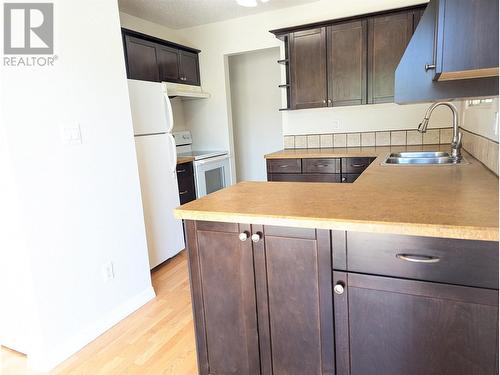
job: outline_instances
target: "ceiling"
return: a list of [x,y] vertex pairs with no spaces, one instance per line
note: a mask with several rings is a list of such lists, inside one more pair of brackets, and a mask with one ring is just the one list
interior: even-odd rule
[[254,14],[268,11],[283,8],[314,2],[319,0],[270,0],[266,3],[262,3],[258,0],[259,4],[257,7],[249,8],[238,5],[235,0],[118,0],[120,11],[144,19],[172,28],[177,29],[195,26]]

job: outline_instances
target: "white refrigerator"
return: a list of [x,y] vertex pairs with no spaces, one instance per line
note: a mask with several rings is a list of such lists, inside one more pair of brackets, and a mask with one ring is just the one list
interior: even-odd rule
[[175,141],[171,133],[173,126],[173,119],[172,108],[164,85],[160,83],[132,80],[128,80],[129,92],[140,181],[150,265],[151,269],[175,255],[184,248],[185,244],[181,220],[175,219],[173,215],[173,209],[180,205],[176,171],[177,158]]

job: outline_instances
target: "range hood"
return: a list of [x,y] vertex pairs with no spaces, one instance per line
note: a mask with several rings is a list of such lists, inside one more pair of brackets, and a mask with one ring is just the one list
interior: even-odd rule
[[182,99],[205,99],[210,97],[209,93],[203,91],[201,86],[171,83],[172,82],[163,82],[167,95],[171,98],[175,97],[179,97]]

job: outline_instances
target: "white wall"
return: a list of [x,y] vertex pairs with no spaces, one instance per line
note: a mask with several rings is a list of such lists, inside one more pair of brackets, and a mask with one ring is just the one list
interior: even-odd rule
[[[283,112],[283,131],[285,135],[310,134],[337,133],[392,130],[405,129],[417,129],[418,125],[422,120],[430,103],[425,103],[406,105],[399,105],[391,103],[383,104],[312,109]],[[432,115],[429,128],[452,126],[451,112],[446,108],[437,108]],[[457,101],[456,105],[462,105]]]
[[[281,94],[278,86],[280,82],[280,67],[275,63],[280,57],[279,47],[230,56],[228,60],[230,76],[231,109],[232,117],[236,172],[237,181],[267,181],[265,161],[262,155],[275,151],[282,146],[282,132],[281,117],[276,108],[281,104]],[[256,70],[260,74],[255,74]]]
[[[143,217],[117,5],[113,0],[58,0],[54,2],[55,16],[55,53],[59,56],[53,68],[10,67],[2,69],[2,117],[3,153],[8,154],[12,190],[19,199],[0,213],[6,221],[18,212],[19,224],[17,228],[21,242],[2,238],[0,248],[4,248],[1,263],[19,270],[29,270],[35,314],[29,318],[36,326],[26,345],[29,363],[35,368],[46,369],[57,364],[154,296],[151,285]],[[74,145],[62,144],[60,137],[60,126],[80,124],[83,143]],[[106,283],[102,276],[102,266],[110,260],[114,263],[115,279]],[[2,308],[9,305],[13,310],[10,316],[23,307],[4,300],[2,295]],[[17,288],[17,279],[11,279],[8,287]],[[26,259],[19,263],[19,253]]]
[[478,106],[468,106],[465,100],[462,107],[462,127],[472,132],[498,142],[499,138],[499,120],[498,116],[499,108],[499,99],[495,98],[491,104],[482,104]]

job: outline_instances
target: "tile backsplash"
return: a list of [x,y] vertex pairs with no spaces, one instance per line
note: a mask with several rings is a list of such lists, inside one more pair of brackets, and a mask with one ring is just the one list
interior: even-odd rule
[[452,134],[451,128],[434,128],[428,130],[424,135],[413,129],[409,130],[366,132],[323,134],[301,135],[288,135],[284,136],[284,149],[319,148],[346,147],[393,146],[407,145],[438,144],[446,144],[451,142]]
[[490,139],[466,130],[462,128],[461,130],[463,134],[463,149],[480,161],[489,169],[498,176],[499,168],[499,143]]
[[[383,146],[427,145],[436,144],[447,144],[451,143],[452,137],[452,128],[433,128],[422,134],[413,129],[409,130],[345,133],[302,135],[288,135],[284,136],[284,149],[329,148]],[[499,143],[461,128],[463,135],[463,148],[469,153],[476,158],[497,175],[499,171]]]

